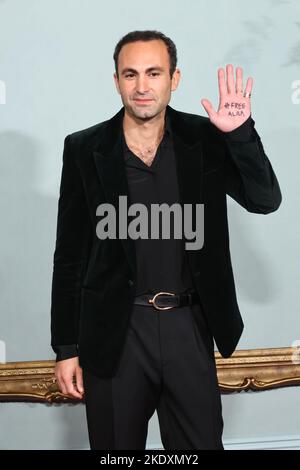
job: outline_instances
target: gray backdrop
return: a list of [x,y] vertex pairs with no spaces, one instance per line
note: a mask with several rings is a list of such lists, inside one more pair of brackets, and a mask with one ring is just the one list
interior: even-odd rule
[[[300,338],[298,297],[300,272],[298,239],[299,165],[298,153],[300,120],[300,7],[299,1],[252,0],[251,5],[237,0],[190,0],[182,2],[152,0],[146,7],[137,0],[107,2],[98,0],[1,0],[0,5],[0,199],[1,221],[0,270],[0,302],[1,306],[0,339],[6,347],[6,361],[53,359],[54,355],[50,346],[50,295],[58,195],[62,160],[63,139],[67,134],[108,119],[123,106],[113,83],[113,49],[120,37],[133,29],[159,29],[176,42],[182,78],[179,88],[172,96],[170,106],[183,111],[207,115],[199,100],[205,97],[218,106],[217,68],[228,63],[243,66],[246,76],[254,76],[252,115],[282,189],[283,201],[279,210],[267,216],[248,213],[228,196],[231,251],[239,304],[246,326],[238,348],[283,347]],[[226,448],[278,446],[298,446],[300,439],[298,412],[300,401],[298,388],[264,392],[222,396],[225,425],[224,440]],[[88,448],[84,405],[1,404],[0,449],[25,448]],[[156,413],[149,425],[148,447],[157,447],[161,445]]]

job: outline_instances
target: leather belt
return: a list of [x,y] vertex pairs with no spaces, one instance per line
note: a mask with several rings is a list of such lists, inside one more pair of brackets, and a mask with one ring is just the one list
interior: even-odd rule
[[178,294],[162,291],[155,294],[143,294],[135,297],[134,304],[141,305],[151,306],[159,310],[165,310],[170,309],[174,307],[179,307],[199,303],[199,294],[195,291],[182,293]]

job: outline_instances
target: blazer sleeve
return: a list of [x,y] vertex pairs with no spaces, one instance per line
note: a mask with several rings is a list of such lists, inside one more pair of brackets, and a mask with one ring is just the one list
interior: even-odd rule
[[281,191],[278,181],[271,164],[265,152],[261,139],[254,126],[255,122],[250,115],[247,121],[238,128],[233,131],[227,133],[223,133],[225,138],[225,147],[226,157],[225,161],[226,183],[226,192],[231,197],[249,212],[267,214],[276,211],[280,206],[282,199]]
[[53,346],[54,349],[56,353],[56,362],[78,356],[78,345],[76,344],[69,344],[67,345],[57,345]]
[[60,356],[60,345],[64,345],[64,351],[69,344],[68,354],[70,358],[71,350],[75,356],[77,348],[74,347],[78,342],[81,288],[89,251],[89,245],[91,237],[91,222],[86,201],[82,179],[75,158],[75,152],[72,147],[70,134],[64,140],[63,159],[58,206],[55,250],[53,257],[53,267],[51,301],[51,347]]

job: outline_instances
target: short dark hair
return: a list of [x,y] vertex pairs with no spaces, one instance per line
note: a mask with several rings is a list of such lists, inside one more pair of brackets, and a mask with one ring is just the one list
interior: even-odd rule
[[173,41],[162,33],[158,31],[154,30],[145,30],[143,31],[137,30],[128,33],[120,39],[115,48],[114,52],[113,57],[115,64],[115,68],[116,74],[119,80],[118,67],[118,60],[119,54],[123,46],[126,44],[138,41],[142,41],[161,40],[165,43],[168,51],[169,57],[170,66],[169,71],[171,79],[177,66],[177,50],[175,45]]

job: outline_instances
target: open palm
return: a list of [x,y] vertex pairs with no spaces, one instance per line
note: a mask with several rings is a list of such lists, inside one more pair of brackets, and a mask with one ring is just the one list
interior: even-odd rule
[[234,130],[246,121],[251,114],[251,108],[250,99],[253,83],[253,78],[249,77],[246,84],[245,91],[243,89],[243,71],[241,67],[236,67],[236,83],[234,80],[234,70],[232,64],[228,64],[226,67],[226,82],[225,79],[225,72],[223,68],[218,68],[219,100],[219,106],[218,111],[215,111],[210,101],[206,99],[202,99],[201,102],[207,113],[211,122],[223,132],[228,132]]

